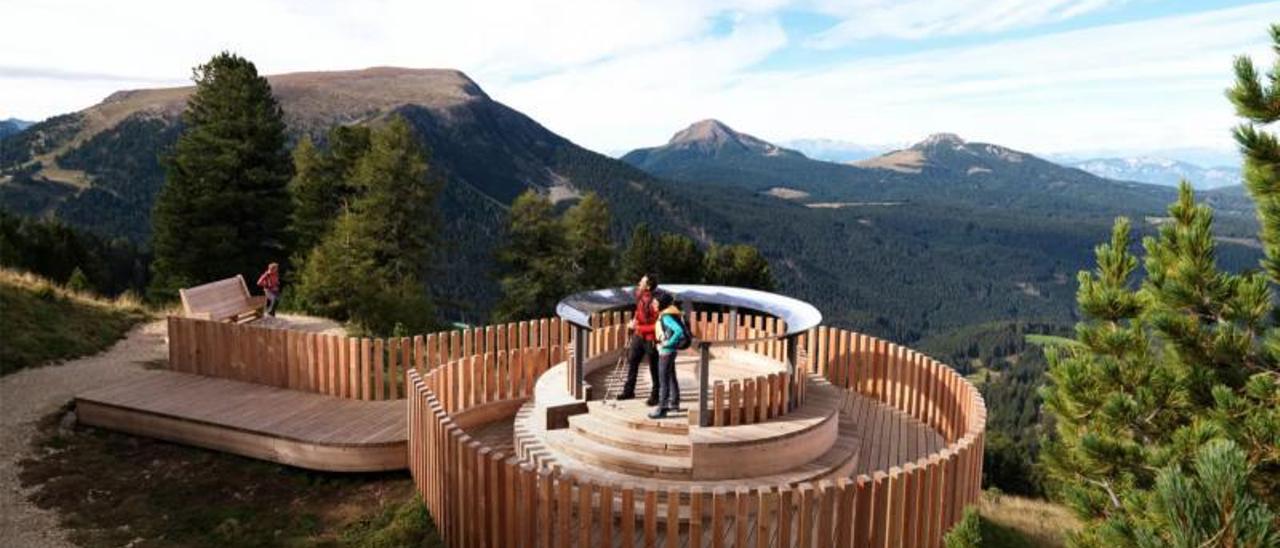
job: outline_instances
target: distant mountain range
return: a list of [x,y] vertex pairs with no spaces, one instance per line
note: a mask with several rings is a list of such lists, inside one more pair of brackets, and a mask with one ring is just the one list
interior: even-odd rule
[[843,163],[855,162],[877,156],[902,147],[893,145],[871,145],[832,139],[811,138],[782,141],[780,145],[797,150],[814,159]]
[[1240,168],[1231,166],[1205,167],[1171,159],[1150,157],[1135,157],[1133,158],[1101,158],[1075,162],[1070,165],[1102,177],[1118,180],[1136,181],[1171,186],[1177,186],[1182,179],[1190,182],[1195,189],[1212,189],[1242,184],[1242,172]]
[[[628,152],[622,162],[584,149],[492,98],[462,72],[381,67],[354,71],[295,73],[268,77],[293,137],[323,135],[333,124],[376,124],[393,114],[405,117],[431,151],[431,166],[448,180],[442,200],[446,249],[438,262],[442,277],[432,287],[451,316],[473,320],[486,315],[497,297],[493,252],[501,242],[507,207],[518,194],[530,188],[564,202],[594,190],[611,205],[614,235],[621,240],[638,223],[685,234],[702,244],[742,242],[759,246],[771,263],[785,292],[819,303],[830,322],[905,341],[975,323],[1022,317],[1065,323],[1074,321],[1074,275],[1090,265],[1092,247],[1104,238],[1115,215],[1130,215],[1149,231],[1175,195],[1170,187],[1110,180],[997,145],[970,142],[946,133],[851,164],[815,160],[798,150],[733,130],[717,120],[704,120],[676,133],[666,145]],[[24,215],[51,216],[98,233],[146,243],[150,229],[150,210],[165,176],[159,160],[181,133],[181,114],[192,87],[122,91],[87,109],[42,121],[0,141],[0,207]],[[1220,207],[1220,228],[1237,240],[1248,236],[1252,216],[1242,193],[1205,194]],[[1225,245],[1219,259],[1228,265],[1256,265],[1257,251],[1244,244]]]
[[0,120],[0,139],[3,139],[8,136],[18,133],[33,124],[33,122],[26,121],[13,118],[2,120]]
[[1080,169],[1059,165],[1028,153],[993,144],[967,141],[954,134],[935,134],[911,146],[850,163],[838,163],[812,159],[799,152],[771,144],[755,136],[736,131],[722,122],[704,119],[677,133],[669,142],[661,146],[638,149],[623,156],[622,160],[657,176],[674,180],[721,184],[808,203],[824,204],[887,201],[933,202],[955,205],[1013,208],[1055,215],[1093,215],[1107,218],[1136,211],[1161,212],[1173,198],[1173,190],[1159,185],[1103,178]]
[[[1231,154],[1199,149],[1168,149],[1137,156],[1110,157],[1106,156],[1086,156],[1058,154],[1042,155],[1043,159],[1068,167],[1075,167],[1101,177],[1114,180],[1142,182],[1174,187],[1185,178],[1197,189],[1211,189],[1241,184],[1241,171],[1237,159]],[[782,146],[797,150],[814,159],[842,163],[852,163],[873,158],[903,147],[888,145],[869,145],[833,139],[796,139],[781,142]]]

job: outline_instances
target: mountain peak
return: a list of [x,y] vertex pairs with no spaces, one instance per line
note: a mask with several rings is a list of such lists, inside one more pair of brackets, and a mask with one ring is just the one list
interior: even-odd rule
[[676,150],[686,150],[711,155],[748,153],[766,156],[787,156],[804,157],[799,152],[781,147],[748,134],[738,132],[719,120],[713,119],[705,119],[694,123],[673,135],[665,148]]
[[912,146],[913,149],[920,149],[929,147],[942,145],[949,146],[962,146],[966,144],[966,141],[954,133],[944,133],[933,133],[922,141]]
[[705,119],[694,123],[673,135],[668,144],[673,145],[682,143],[699,142],[706,142],[721,143],[732,140],[740,140],[744,135],[737,132],[719,120],[713,119]]

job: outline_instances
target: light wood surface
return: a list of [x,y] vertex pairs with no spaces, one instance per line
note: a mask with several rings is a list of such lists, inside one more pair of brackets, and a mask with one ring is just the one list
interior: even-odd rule
[[242,275],[238,275],[232,278],[223,279],[198,286],[179,290],[180,296],[187,316],[215,321],[226,321],[237,322],[250,321],[261,317],[266,303],[266,297],[251,295]]
[[407,468],[407,423],[405,402],[360,402],[243,382],[165,371],[148,371],[129,381],[84,392],[76,396],[78,419],[87,424],[219,450],[306,468],[330,471],[377,471]]
[[[838,436],[832,448],[847,447],[848,459],[835,473],[819,474],[794,482],[777,477],[753,486],[747,479],[706,482],[638,478],[633,474],[590,466],[547,446],[545,440],[521,431],[521,423],[537,428],[529,418],[535,403],[525,402],[513,418],[510,447],[503,419],[468,429],[459,426],[453,416],[502,398],[489,392],[459,400],[477,378],[464,355],[409,374],[411,471],[423,497],[450,546],[668,546],[940,546],[942,535],[979,495],[986,411],[980,396],[968,382],[944,365],[905,348],[869,336],[823,326],[800,336],[803,372],[847,394],[840,406]],[[586,418],[573,419],[565,432],[592,433],[581,437],[610,448],[622,444],[660,467],[684,458],[681,438],[699,436],[697,426],[670,430],[641,421],[622,433],[602,427],[592,402]],[[795,409],[795,417],[771,415],[774,391],[754,378],[734,388],[727,384],[720,389],[743,413],[726,413],[724,429],[771,428],[770,423],[803,417],[804,404]],[[593,340],[588,357],[619,349],[617,330],[604,330]],[[490,508],[519,508],[502,518],[519,522],[480,535]],[[725,332],[723,317],[696,318],[694,330]],[[771,329],[769,318],[743,315],[738,330]],[[489,474],[496,450],[507,463],[516,459],[509,476]],[[754,346],[764,356],[777,360],[784,348],[766,341]],[[795,387],[816,402],[824,396],[805,381]],[[610,453],[598,448],[579,453],[597,459]],[[491,481],[502,482],[498,489],[475,487]],[[484,368],[483,374],[505,375],[502,371]],[[598,325],[618,325],[606,317]],[[525,378],[536,382],[540,373]]]

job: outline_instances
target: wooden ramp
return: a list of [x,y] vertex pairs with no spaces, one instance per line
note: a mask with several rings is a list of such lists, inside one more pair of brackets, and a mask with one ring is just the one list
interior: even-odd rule
[[257,384],[155,369],[143,373],[126,382],[89,391],[76,396],[76,410],[80,423],[247,456],[314,470],[342,472],[365,472],[403,469],[407,467],[407,427],[405,401],[357,401]]

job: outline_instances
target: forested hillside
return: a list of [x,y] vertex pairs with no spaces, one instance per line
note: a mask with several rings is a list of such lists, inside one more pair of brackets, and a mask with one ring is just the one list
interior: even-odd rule
[[[485,94],[476,83],[457,71],[378,68],[361,71],[287,74],[269,78],[293,140],[305,134],[322,144],[332,124],[378,124],[392,114],[403,116],[430,152],[430,163],[445,179],[441,203],[444,251],[434,261],[433,289],[445,317],[470,321],[487,318],[498,296],[494,257],[510,202],[530,187],[546,194],[561,208],[588,190],[601,195],[612,212],[614,240],[624,241],[638,222],[688,235],[704,246],[714,243],[747,243],[758,247],[771,262],[782,291],[821,303],[831,322],[907,342],[973,324],[1003,320],[1073,323],[1074,277],[1115,214],[1124,213],[1146,220],[1148,230],[1161,222],[1168,189],[1105,180],[998,147],[937,138],[912,148],[922,156],[916,168],[857,167],[818,161],[710,121],[684,132],[674,145],[627,157],[673,182],[580,147]],[[161,160],[181,130],[179,116],[190,88],[122,92],[87,110],[47,120],[0,142],[0,207],[26,215],[49,215],[106,237],[122,236],[144,245],[149,240],[150,212],[164,172]],[[1255,264],[1248,231],[1231,227],[1251,223],[1244,207],[1239,215],[1227,211],[1219,224],[1224,236],[1241,238],[1222,250],[1225,264],[1242,267]],[[1222,191],[1215,206],[1243,203],[1243,194]],[[762,193],[779,186],[801,194]]]

